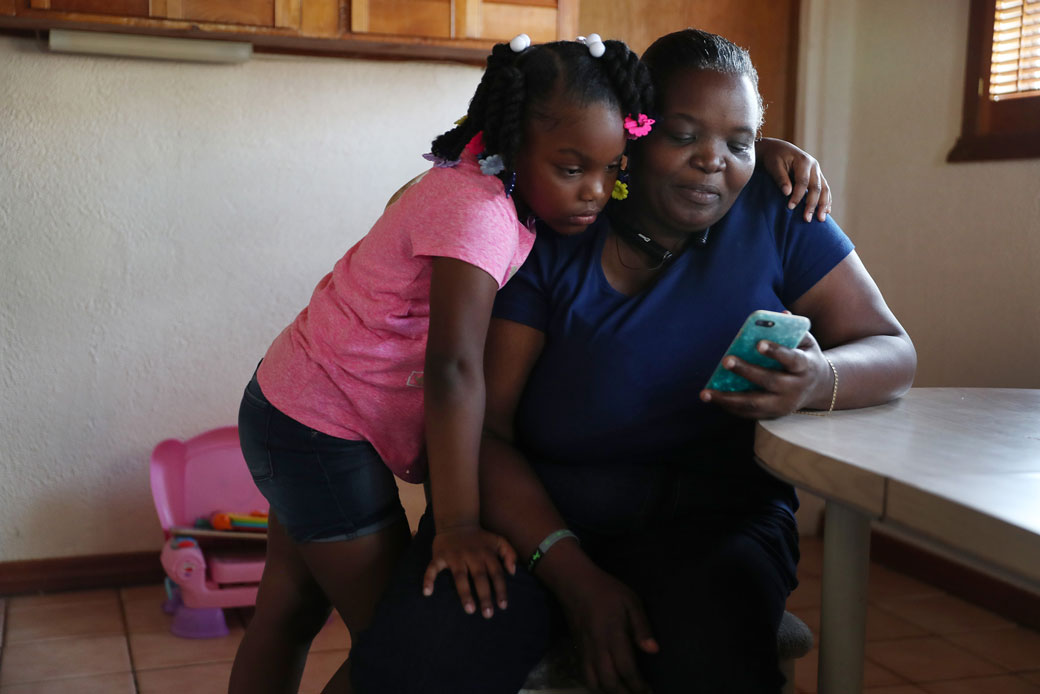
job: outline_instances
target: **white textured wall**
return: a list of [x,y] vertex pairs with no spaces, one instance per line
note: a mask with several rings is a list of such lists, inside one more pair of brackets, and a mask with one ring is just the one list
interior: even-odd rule
[[[429,139],[461,114],[480,74],[477,69],[445,65],[260,57],[240,67],[223,67],[41,55],[32,41],[0,38],[0,539],[0,560],[158,549],[160,536],[148,493],[147,456],[155,442],[233,421],[241,387],[271,338],[305,302],[315,281],[373,220],[387,196],[421,167]],[[959,132],[969,0],[807,0],[802,142],[820,156],[837,193],[836,213],[919,349],[918,385],[1040,387],[1040,170],[1040,160],[962,164],[943,161]]]
[[815,147],[838,193],[833,215],[856,241],[861,256],[915,342],[920,356],[916,386],[1020,387],[1040,388],[1040,362],[1036,357],[1040,340],[1040,159],[948,164],[944,159],[960,134],[967,34],[970,0],[806,0],[806,21],[819,29],[808,38],[814,50],[803,83],[812,92],[804,109],[807,146]]
[[271,339],[305,303],[315,283],[376,218],[389,194],[424,167],[430,140],[463,113],[481,72],[468,66],[261,56],[239,67],[48,55],[29,40],[0,37],[0,487],[0,561],[159,549],[161,538],[148,487],[147,462],[151,447],[165,437],[187,437],[211,427],[234,422],[241,390]]

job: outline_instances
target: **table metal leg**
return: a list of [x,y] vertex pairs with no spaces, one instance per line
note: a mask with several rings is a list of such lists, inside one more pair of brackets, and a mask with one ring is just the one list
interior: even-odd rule
[[861,694],[863,684],[867,591],[869,565],[870,517],[849,507],[828,500],[825,515],[820,647],[818,678],[818,694]]

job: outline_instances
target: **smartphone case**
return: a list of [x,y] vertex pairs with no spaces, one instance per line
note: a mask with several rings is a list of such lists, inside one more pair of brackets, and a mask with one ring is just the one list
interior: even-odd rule
[[[806,317],[763,310],[753,312],[746,320],[723,357],[733,355],[753,364],[772,369],[781,369],[779,362],[763,355],[757,349],[758,342],[764,339],[792,349],[800,343],[810,326],[810,322]],[[760,389],[744,378],[724,368],[721,359],[705,388],[722,391],[745,391]]]

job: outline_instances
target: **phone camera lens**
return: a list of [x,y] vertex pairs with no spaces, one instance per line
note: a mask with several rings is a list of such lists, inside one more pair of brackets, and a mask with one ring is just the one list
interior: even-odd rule
[[759,326],[769,328],[773,327],[775,325],[774,321],[768,320],[756,320],[756,325]]

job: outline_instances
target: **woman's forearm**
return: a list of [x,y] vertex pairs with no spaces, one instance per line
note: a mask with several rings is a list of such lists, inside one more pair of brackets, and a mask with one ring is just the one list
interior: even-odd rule
[[532,554],[540,542],[552,532],[566,527],[565,521],[556,509],[543,485],[523,455],[510,443],[493,435],[485,434],[481,443],[479,471],[480,470],[481,518],[485,527],[506,537],[513,545],[524,562]]
[[912,385],[916,368],[916,352],[910,339],[904,334],[900,336],[879,335],[863,338],[850,343],[825,350],[824,354],[833,365],[838,378],[835,390],[832,372],[829,378],[824,378],[822,387],[818,388],[808,406],[816,409],[829,410],[833,397],[836,409],[850,409],[875,405],[890,401],[904,394]]
[[[552,533],[567,526],[542,484],[524,456],[512,444],[487,433],[482,440],[480,462],[481,516],[484,527],[503,536],[516,548],[521,564],[526,566],[527,561],[541,542]],[[575,540],[568,538],[554,544],[537,565],[536,576],[565,604],[571,602],[566,593],[576,585],[575,577],[585,571],[602,572],[583,551]]]
[[[553,533],[568,527],[541,481],[522,452],[514,445],[516,410],[529,374],[542,351],[545,337],[541,331],[513,321],[494,319],[488,334],[485,362],[488,406],[480,448],[479,473],[482,524],[489,530],[505,537],[516,549],[520,565],[525,565],[539,544]],[[573,577],[583,570],[599,571],[573,538],[557,541],[539,562],[535,573],[566,605],[572,598],[564,593],[568,585],[573,585]]]
[[[853,252],[790,306],[794,313],[808,316],[812,322],[812,332],[824,354],[832,362],[838,377],[835,408],[849,409],[875,405],[890,401],[906,392],[913,382],[917,359],[912,341],[890,309],[857,254]],[[818,364],[820,372],[806,406],[825,410],[829,409],[833,395],[833,374],[829,366]]]

